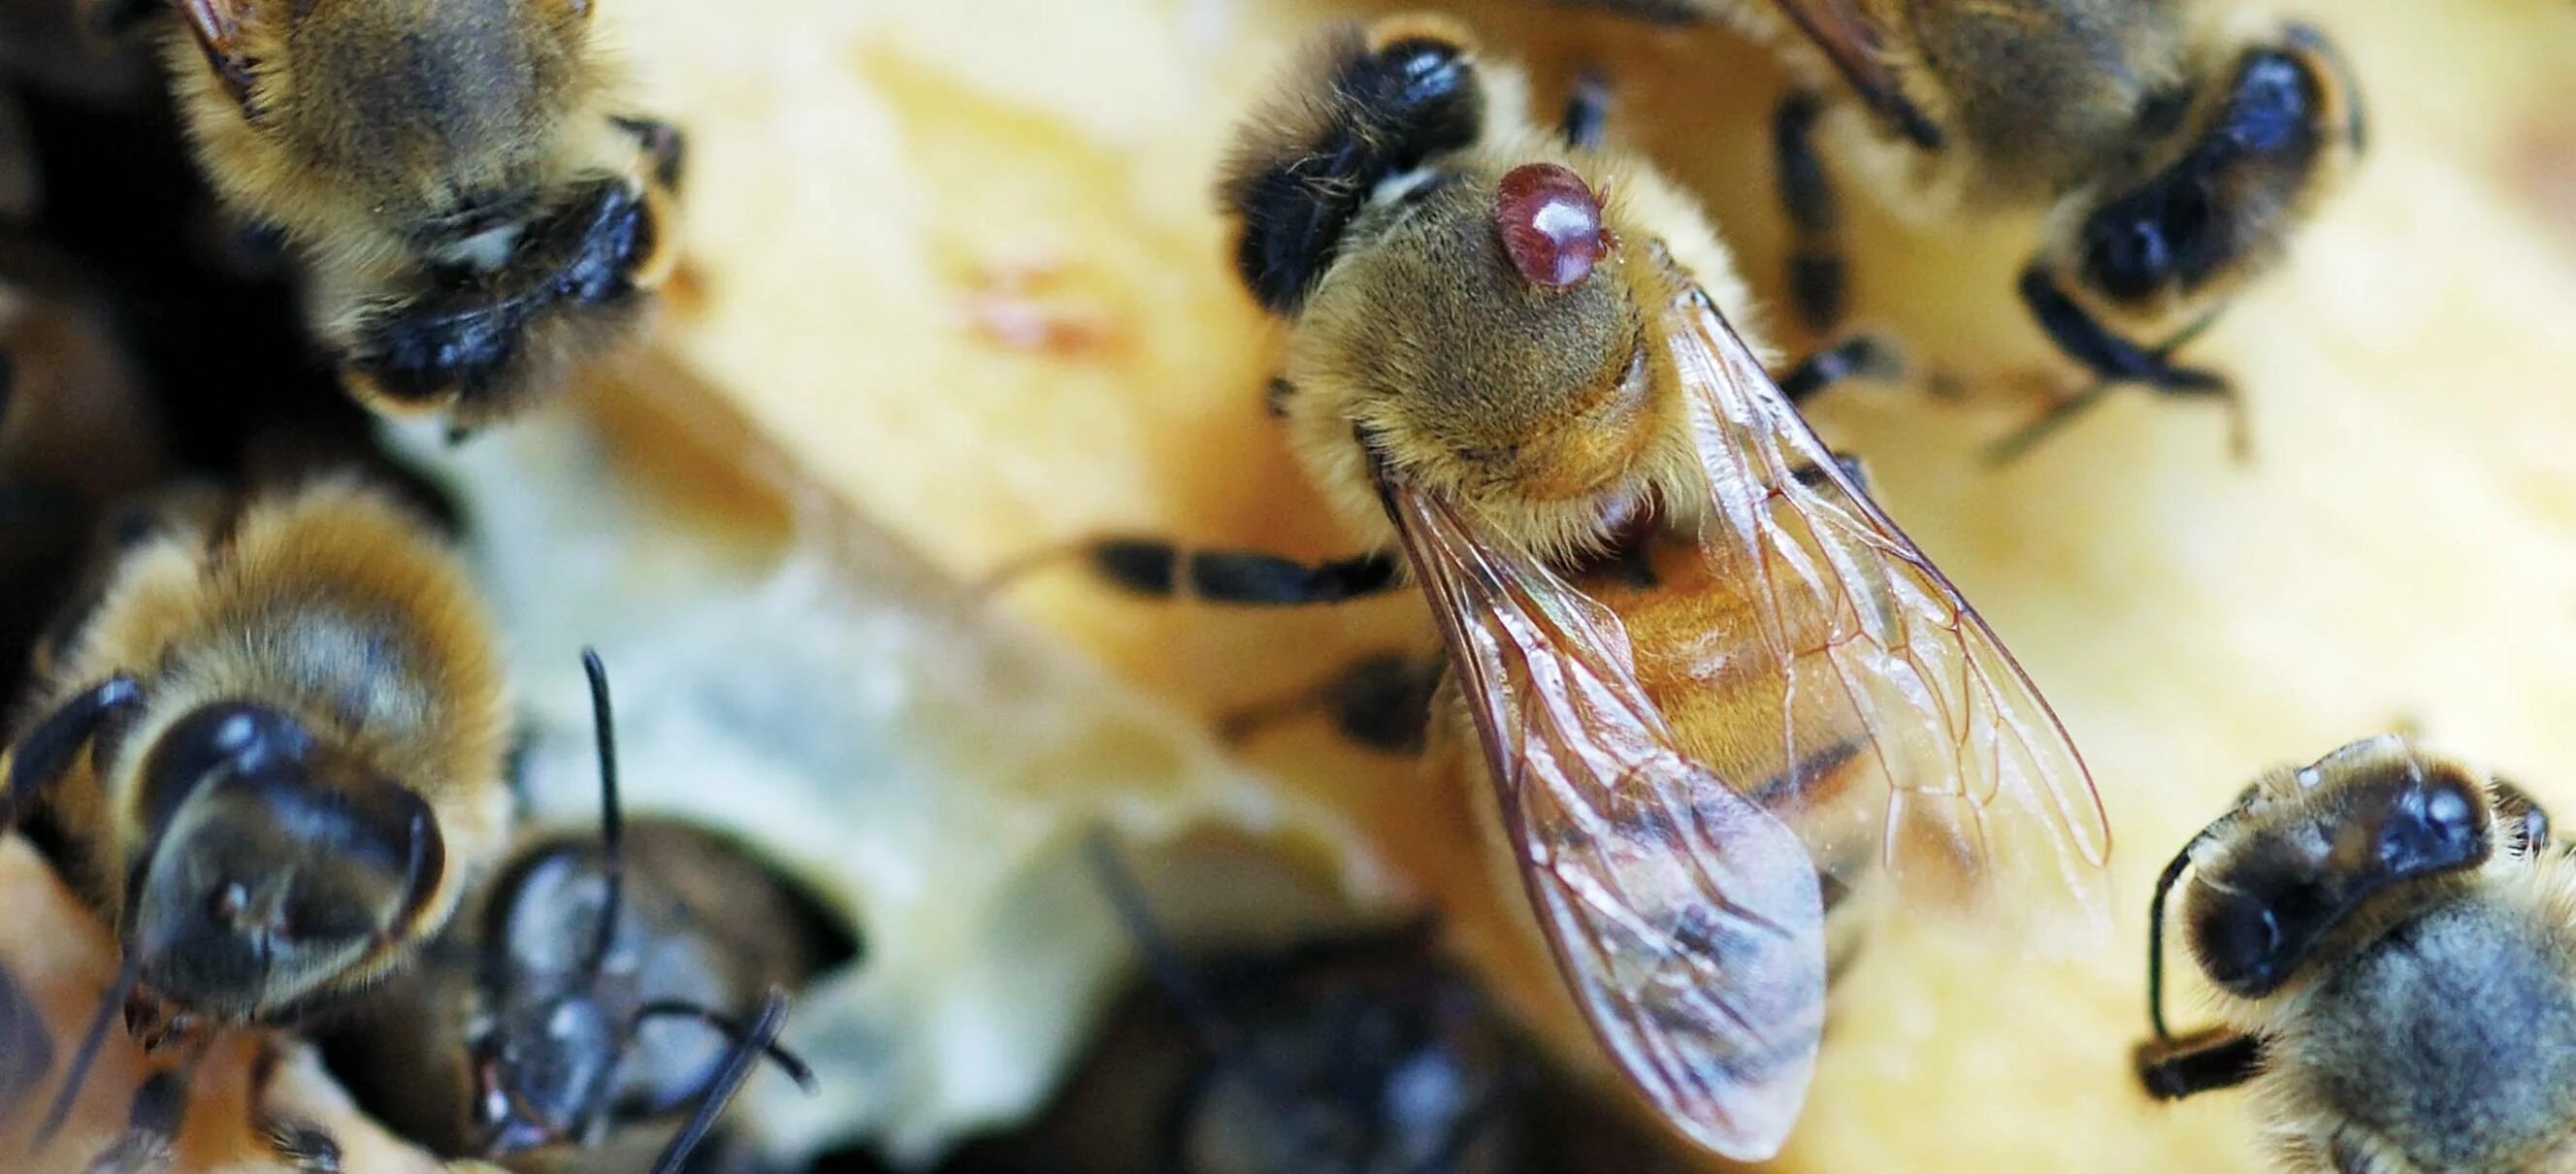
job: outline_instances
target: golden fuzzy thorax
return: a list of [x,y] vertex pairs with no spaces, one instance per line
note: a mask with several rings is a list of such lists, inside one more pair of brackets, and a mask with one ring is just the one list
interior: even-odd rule
[[[445,867],[410,945],[434,932],[505,839],[510,799],[501,773],[507,722],[502,670],[491,624],[461,562],[415,516],[380,493],[345,481],[325,481],[247,505],[227,534],[183,523],[151,538],[121,557],[102,595],[48,673],[42,709],[119,672],[139,678],[145,705],[99,760],[85,753],[53,793],[51,808],[90,866],[87,884],[100,909],[122,909],[127,871],[147,840],[139,774],[149,751],[174,722],[212,701],[248,700],[281,709],[376,777],[414,791],[429,805],[444,843]],[[338,985],[353,988],[403,961],[404,950],[384,951]]]
[[[1395,540],[1376,497],[1369,452],[1356,437],[1364,430],[1406,482],[1470,504],[1494,526],[1548,559],[1568,559],[1597,549],[1629,510],[1654,500],[1686,516],[1701,488],[1658,318],[1689,280],[1731,311],[1748,300],[1726,252],[1694,206],[1648,168],[1613,153],[1576,152],[1525,123],[1518,75],[1485,63],[1487,131],[1474,147],[1426,162],[1443,180],[1417,201],[1374,204],[1360,213],[1335,260],[1293,322],[1284,375],[1297,391],[1288,404],[1291,445],[1358,538],[1388,548]],[[1568,166],[1604,198],[1602,221],[1617,244],[1586,281],[1564,290],[1537,289],[1520,277],[1503,251],[1493,215],[1497,182],[1512,167],[1540,161]]]
[[496,202],[537,198],[583,171],[631,172],[637,165],[631,143],[622,152],[606,114],[614,81],[589,31],[587,5],[576,0],[316,0],[309,4],[234,0],[241,19],[237,41],[252,78],[245,99],[237,99],[185,28],[169,32],[164,53],[196,148],[219,193],[239,215],[282,228],[292,239],[343,264],[390,264],[443,218]]

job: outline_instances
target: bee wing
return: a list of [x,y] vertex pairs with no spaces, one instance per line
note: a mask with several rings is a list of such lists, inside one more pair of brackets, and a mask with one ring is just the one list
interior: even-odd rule
[[[1664,325],[1713,503],[1699,549],[1721,581],[1746,584],[1755,622],[1737,638],[1744,660],[1776,665],[1789,752],[1785,795],[1885,794],[1885,803],[1783,811],[1828,870],[1877,862],[1912,901],[1947,894],[1954,903],[2001,914],[2037,941],[2063,929],[2098,934],[2107,924],[2108,827],[2087,771],[2052,711],[1993,633],[1931,562],[1849,478],[1707,296],[1694,288],[1666,311]],[[1863,730],[1854,754],[1835,757],[1797,755],[1795,735],[1816,729]],[[1826,772],[1855,772],[1833,787]]]
[[1556,959],[1598,1037],[1625,1073],[1680,1129],[1710,1150],[1745,1161],[1775,1154],[1800,1112],[1819,1048],[1826,977],[1820,889],[1814,865],[1793,831],[1676,747],[1674,736],[1635,678],[1627,635],[1616,617],[1444,500],[1381,481],[1381,492],[1439,622],[1483,744],[1529,899]]
[[1814,44],[1874,113],[1926,150],[1940,147],[1942,139],[1939,129],[1905,96],[1896,77],[1881,55],[1879,30],[1854,0],[1773,0],[1780,13]]

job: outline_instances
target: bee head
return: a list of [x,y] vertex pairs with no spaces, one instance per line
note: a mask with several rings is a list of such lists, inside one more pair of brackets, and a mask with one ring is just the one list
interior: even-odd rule
[[2112,308],[2141,316],[2203,306],[2276,257],[2290,231],[2320,195],[2337,181],[2361,145],[2362,128],[2353,90],[2330,47],[2314,31],[2295,26],[2276,44],[2246,49],[2218,87],[2175,123],[2177,151],[2159,168],[2105,188],[2052,249],[2085,288]]
[[323,743],[293,717],[257,703],[221,701],[181,717],[156,739],[141,768],[149,840],[128,890],[125,926],[143,986],[177,1006],[229,1021],[256,1020],[328,992],[334,982],[401,940],[438,889],[445,858],[434,815],[416,793],[370,774],[353,756]]
[[473,1083],[471,1132],[486,1155],[495,1157],[556,1144],[593,1144],[606,1122],[613,1077],[632,1026],[611,1016],[601,1001],[582,990],[567,990],[519,1001],[475,1023],[467,1042]]
[[472,1081],[469,1130],[489,1157],[564,1143],[593,1144],[607,1123],[617,1070],[635,1033],[633,1014],[639,1002],[637,960],[631,948],[621,951],[615,925],[603,936],[601,926],[623,918],[611,904],[604,853],[568,842],[523,860],[497,877],[484,919],[484,950],[466,1042]]
[[2366,911],[2393,912],[2407,892],[2425,893],[2424,881],[2477,868],[2492,852],[2493,805],[2483,782],[2455,764],[2416,754],[2397,742],[2360,743],[2290,777],[2290,788],[2277,795],[2259,795],[2246,809],[2239,830],[2202,865],[2185,907],[2185,925],[2194,952],[2213,983],[2242,998],[2263,998],[2280,990],[2319,950]]

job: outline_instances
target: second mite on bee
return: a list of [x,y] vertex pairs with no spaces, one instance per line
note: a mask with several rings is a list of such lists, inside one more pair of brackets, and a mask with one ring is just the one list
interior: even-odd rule
[[1723,308],[1747,302],[1724,247],[1696,210],[1641,161],[1602,147],[1594,99],[1578,97],[1560,133],[1529,125],[1520,75],[1481,57],[1445,22],[1400,19],[1328,31],[1240,136],[1220,192],[1239,229],[1235,265],[1255,298],[1291,325],[1275,402],[1298,458],[1367,553],[1314,567],[1271,556],[1122,538],[1088,547],[1095,569],[1136,591],[1270,605],[1337,601],[1393,588],[1409,575],[1427,597],[1448,651],[1431,705],[1433,745],[1477,745],[1469,775],[1558,971],[1612,1061],[1674,1127],[1707,1149],[1745,1160],[1777,1153],[1798,1118],[1819,1046],[1828,973],[1827,904],[1883,874],[1908,898],[2093,919],[2108,836],[2082,766],[2042,700],[1980,620],[1808,430],[1791,401],[1872,352],[1865,342],[1835,347],[1776,383]]

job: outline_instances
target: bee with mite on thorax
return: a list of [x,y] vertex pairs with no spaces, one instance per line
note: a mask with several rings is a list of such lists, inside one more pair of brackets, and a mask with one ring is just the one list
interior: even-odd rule
[[2108,835],[2082,766],[2046,706],[1986,627],[1798,418],[1792,400],[1876,357],[1865,341],[1831,348],[1776,382],[1722,308],[1747,302],[1718,235],[1653,170],[1603,145],[1598,89],[1578,93],[1556,135],[1529,126],[1519,74],[1480,57],[1448,23],[1402,18],[1319,36],[1276,100],[1241,134],[1220,193],[1240,229],[1234,261],[1255,298],[1289,324],[1284,372],[1272,396],[1297,456],[1366,552],[1317,566],[1252,551],[1188,551],[1156,539],[1108,539],[1082,548],[1094,570],[1128,591],[1270,605],[1341,601],[1416,582],[1430,603],[1447,652],[1431,696],[1433,749],[1475,744],[1483,755],[1447,754],[1476,792],[1563,981],[1615,1066],[1668,1123],[1704,1148],[1744,1160],[1776,1153],[1798,1117],[1820,1042],[1828,963],[1825,905],[1878,875],[1914,899],[2094,922]]
[[134,1148],[163,1145],[177,1132],[188,1070],[216,1029],[287,1026],[345,1002],[404,965],[448,918],[506,836],[510,800],[502,775],[506,712],[496,636],[458,556],[416,516],[382,493],[348,480],[325,480],[240,502],[189,492],[112,537],[113,564],[39,650],[35,693],[8,750],[0,823],[31,816],[62,870],[106,922],[121,952],[120,970],[66,1068],[37,1137],[51,1139],[118,1012],[146,1049],[180,1054],[136,1096]]
[[603,794],[599,834],[537,833],[510,852],[443,938],[429,946],[418,964],[373,996],[325,1050],[373,1114],[439,1153],[475,1155],[516,1171],[682,1168],[763,1056],[811,1090],[811,1070],[776,1042],[790,990],[856,947],[840,945],[810,902],[724,838],[680,822],[624,819],[618,799],[613,717],[604,666],[587,652]]
[[2096,381],[1993,449],[1996,459],[2011,459],[2121,383],[2182,395],[2234,399],[2226,378],[2172,358],[2250,281],[2280,262],[2298,228],[2350,170],[2364,143],[2363,117],[2354,80],[2325,35],[2302,23],[2261,25],[2194,0],[1554,0],[1574,6],[1613,8],[1662,22],[1726,21],[1752,30],[1803,66],[1825,65],[1847,85],[1856,117],[1835,125],[1833,101],[1816,88],[1793,91],[1773,122],[1780,193],[1793,234],[1787,284],[1800,317],[1814,330],[1831,330],[1843,315],[1846,267],[1838,201],[1817,146],[1820,133],[1837,139],[1841,160],[1895,210],[1933,222],[2004,210],[2045,211],[2040,245],[2018,277],[2019,300],[2056,349]]
[[[2170,1100],[2245,1084],[2284,1168],[2326,1174],[2489,1174],[2570,1168],[2576,1161],[2576,861],[2552,838],[2546,813],[2513,784],[2391,735],[2353,743],[2304,768],[2274,770],[2250,785],[2231,810],[2192,839],[2161,876],[2150,908],[2149,1007],[2154,1037],[2137,1048],[2138,1071],[2151,1096]],[[2177,1038],[2167,1029],[2163,1006],[2164,909],[2179,885],[2181,928],[2192,957],[2218,991],[2220,1027]]]
[[460,431],[488,423],[554,391],[572,365],[630,340],[676,257],[672,201],[682,161],[677,131],[623,110],[615,72],[594,37],[588,0],[92,0],[101,23],[132,24],[167,2],[180,19],[167,38],[169,73],[204,170],[227,207],[250,224],[279,233],[302,264],[309,318],[356,398],[384,412],[441,414]]

